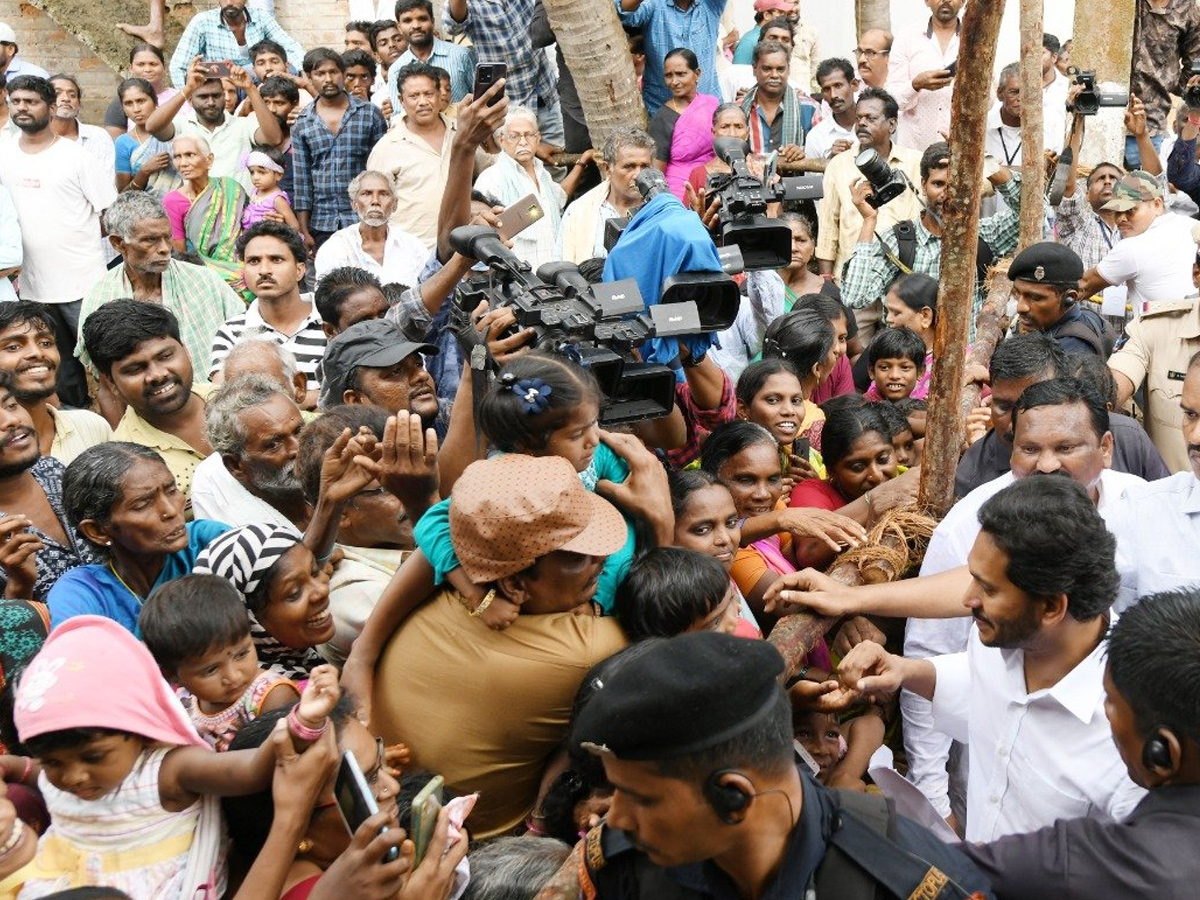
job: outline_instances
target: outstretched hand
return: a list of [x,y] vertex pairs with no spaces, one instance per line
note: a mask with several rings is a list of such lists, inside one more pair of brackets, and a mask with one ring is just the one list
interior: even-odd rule
[[765,611],[777,615],[788,615],[803,611],[809,611],[823,616],[838,617],[857,614],[853,599],[853,589],[843,585],[821,572],[810,568],[780,576],[767,590],[764,595]]
[[[386,489],[400,499],[406,510],[424,510],[436,500],[439,480],[437,457],[439,448],[436,432],[433,428],[423,429],[420,415],[401,412],[387,419],[382,442],[378,444],[375,455],[360,455],[355,458],[355,463],[374,477]],[[418,514],[410,516],[415,520]]]
[[360,464],[359,457],[375,457],[377,442],[373,433],[364,426],[356,436],[347,427],[324,455],[320,477],[320,496],[328,502],[336,504],[343,503],[364,489],[375,477],[374,473]]

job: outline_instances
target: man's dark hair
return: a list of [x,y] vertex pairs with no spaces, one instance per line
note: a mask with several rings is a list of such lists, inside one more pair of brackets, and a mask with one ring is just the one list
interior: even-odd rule
[[259,41],[248,49],[248,56],[252,64],[255,62],[259,55],[266,53],[271,53],[277,56],[287,64],[288,58],[286,51],[280,43],[268,38]]
[[1056,57],[1060,55],[1062,49],[1060,41],[1055,35],[1048,33],[1043,33],[1043,48],[1049,51]]
[[775,41],[761,41],[754,46],[752,57],[752,65],[757,66],[763,56],[777,53],[784,55],[788,61],[790,67],[790,55],[787,47]]
[[407,12],[414,9],[424,9],[433,19],[433,6],[430,0],[397,0],[394,10],[395,19],[398,21],[403,13]]
[[838,71],[842,72],[847,82],[852,82],[856,77],[855,70],[850,61],[843,58],[830,58],[820,62],[816,71],[816,81],[819,86],[822,79]]
[[439,83],[449,84],[451,77],[449,72],[445,69],[439,66],[431,64],[431,68],[437,77]]
[[785,15],[778,15],[770,19],[764,21],[761,27],[760,32],[759,43],[764,41],[763,35],[772,30],[786,30],[790,36],[794,39],[795,35],[795,25]]
[[76,77],[72,75],[64,73],[58,73],[48,77],[51,84],[56,81],[67,81],[74,86],[78,99],[82,100],[84,95],[82,88]]
[[1021,412],[1041,407],[1081,404],[1086,406],[1095,435],[1098,442],[1110,428],[1110,416],[1103,397],[1090,385],[1075,377],[1062,376],[1032,384],[1024,390],[1013,407],[1013,428],[1015,433]]
[[1136,605],[1124,611],[1109,633],[1107,653],[1109,672],[1114,685],[1132,709],[1139,731],[1147,736],[1157,728],[1167,728],[1179,736],[1200,742],[1200,587],[1191,587],[1144,596]]
[[41,304],[30,301],[19,301],[0,303],[0,333],[15,325],[28,325],[38,331],[49,331],[52,335],[54,331],[53,321],[45,307]]
[[176,316],[162,305],[138,301],[131,298],[120,298],[101,305],[84,320],[82,330],[85,348],[99,372],[110,377],[113,365],[133,353],[142,342],[159,338],[170,338],[180,342],[179,324]]
[[376,276],[370,272],[357,266],[343,266],[331,270],[323,276],[317,284],[314,299],[315,306],[323,321],[336,328],[340,318],[341,308],[347,298],[361,289],[372,287],[383,292],[383,288]]
[[377,63],[375,59],[364,50],[357,47],[342,53],[343,71],[347,71],[350,67],[361,67],[366,68],[371,78],[374,78],[377,72]]
[[345,29],[345,33],[357,32],[369,36],[374,23],[364,20],[353,20],[346,23]]
[[177,674],[179,666],[208,652],[233,645],[250,635],[250,622],[243,596],[223,577],[206,574],[189,574],[165,583],[153,591],[143,605],[138,618],[138,626],[144,641],[162,672],[170,678]]
[[425,77],[432,81],[436,89],[439,84],[439,79],[437,73],[433,67],[426,63],[414,61],[401,68],[397,76],[397,94],[402,96],[404,84],[409,80],[416,77]]
[[650,637],[670,637],[684,633],[720,606],[729,590],[729,574],[717,559],[694,551],[675,547],[657,547],[646,552],[633,562],[626,577],[616,589],[615,613],[630,641],[637,641]]
[[302,263],[307,261],[307,251],[304,244],[303,239],[295,229],[283,223],[269,220],[264,220],[255,224],[241,233],[236,242],[236,251],[238,259],[244,259],[245,250],[250,241],[258,237],[266,236],[275,238],[286,244],[296,263]]
[[1116,409],[1118,396],[1114,375],[1112,371],[1101,357],[1093,353],[1067,354],[1068,364],[1068,374],[1091,386],[1105,401],[1106,405],[1111,409]]
[[369,31],[369,38],[371,46],[373,50],[377,50],[377,44],[378,36],[383,33],[398,26],[395,20],[381,19],[372,24]]
[[345,72],[345,65],[341,54],[331,48],[325,47],[317,47],[307,52],[303,59],[302,67],[305,74],[310,75],[317,67],[326,62],[333,62],[340,72]]
[[1041,332],[1014,336],[1007,339],[993,352],[990,363],[990,376],[993,383],[999,380],[1021,380],[1035,376],[1043,375],[1050,379],[1067,374],[1068,367],[1067,355],[1056,340]]
[[867,87],[858,94],[856,101],[856,106],[864,101],[873,100],[878,101],[883,105],[885,117],[889,119],[897,119],[899,115],[899,104],[891,93],[881,88]]
[[785,692],[780,688],[775,704],[765,716],[746,730],[710,748],[682,757],[657,761],[657,770],[664,776],[692,782],[704,782],[712,773],[725,768],[745,769],[770,775],[782,774],[793,764],[793,738],[791,704]]
[[907,359],[913,362],[919,373],[924,371],[927,351],[924,342],[917,333],[906,327],[888,327],[876,336],[867,349],[869,367],[873,367],[882,359]]
[[948,168],[950,163],[950,148],[947,142],[939,141],[932,144],[924,151],[920,163],[920,175],[922,182],[927,181],[933,171]]
[[1115,566],[1115,540],[1084,488],[1064,474],[1027,476],[1015,482],[985,502],[978,515],[981,528],[1007,557],[1006,576],[1015,586],[1032,598],[1048,599],[1064,593],[1068,599],[1067,611],[1075,621],[1088,622],[1107,612],[1115,599],[1121,582]]
[[52,85],[48,79],[33,75],[18,75],[7,82],[7,90],[10,95],[17,91],[30,91],[39,95],[48,105],[53,106],[56,100],[56,94]]
[[300,99],[299,90],[296,84],[288,78],[281,75],[273,75],[263,80],[259,88],[259,92],[262,97],[281,97],[293,105],[298,105]]
[[1122,167],[1114,163],[1106,161],[1102,161],[1096,165],[1088,175],[1086,181],[1086,185],[1090,187],[1094,178],[1096,177],[1098,173],[1107,168],[1114,170],[1117,174],[1118,178],[1124,175],[1125,171]]

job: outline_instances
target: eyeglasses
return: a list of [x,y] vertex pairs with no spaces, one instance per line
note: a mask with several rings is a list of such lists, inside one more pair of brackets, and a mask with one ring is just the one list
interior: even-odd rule
[[885,50],[881,51],[872,49],[862,48],[855,48],[854,52],[856,56],[865,57],[868,59],[873,59],[877,57],[890,54],[890,50]]
[[540,136],[540,132],[526,133],[517,133],[507,132],[507,137],[515,144],[527,143],[533,146],[539,142]]

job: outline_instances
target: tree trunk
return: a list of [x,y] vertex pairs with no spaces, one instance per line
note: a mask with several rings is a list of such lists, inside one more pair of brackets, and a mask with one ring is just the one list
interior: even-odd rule
[[1042,0],[1021,0],[1020,12],[1021,80],[1021,129],[1023,153],[1019,247],[1022,249],[1042,239],[1044,216],[1044,193],[1045,173],[1044,150],[1042,54],[1044,9]]
[[603,0],[543,0],[549,20],[575,81],[594,149],[602,147],[604,140],[616,129],[629,126],[646,127],[647,118],[626,38],[613,3]]
[[890,0],[856,0],[856,13],[857,35],[861,36],[866,31],[873,28],[891,31]]
[[[1071,62],[1081,69],[1095,70],[1097,83],[1114,82],[1123,89],[1128,89],[1131,74],[1133,45],[1137,0],[1107,0],[1101,7],[1081,0],[1076,5]],[[1106,160],[1123,164],[1125,133],[1122,109],[1103,108],[1096,116],[1087,117],[1087,128],[1080,154],[1080,163],[1089,167]]]
[[963,389],[962,383],[976,275],[978,229],[986,121],[993,95],[992,87],[997,38],[1005,4],[989,0],[968,0],[963,20],[952,107],[951,156],[943,233],[937,322],[933,352],[937,361],[931,386],[924,459],[921,476],[920,504],[936,518],[943,516],[953,502],[954,477],[964,436],[965,423],[959,412]]

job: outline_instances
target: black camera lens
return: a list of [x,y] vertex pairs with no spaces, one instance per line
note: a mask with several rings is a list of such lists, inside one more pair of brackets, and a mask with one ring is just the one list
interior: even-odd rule
[[859,153],[855,161],[856,166],[874,189],[878,190],[889,183],[894,178],[891,168],[875,149],[867,149]]

